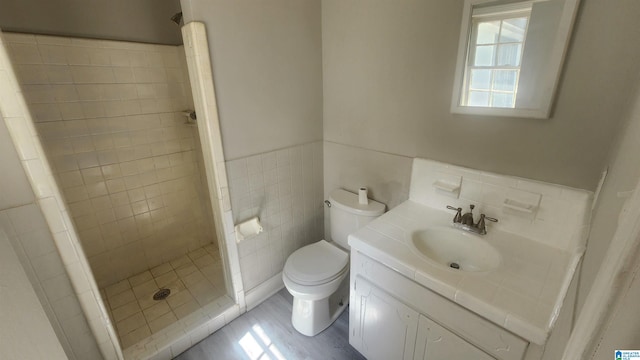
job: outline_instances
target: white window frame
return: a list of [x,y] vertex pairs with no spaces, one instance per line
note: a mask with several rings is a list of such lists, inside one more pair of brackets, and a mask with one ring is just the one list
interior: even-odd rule
[[[465,80],[465,70],[468,57],[469,43],[471,39],[472,21],[472,16],[483,10],[491,11],[497,7],[506,6],[504,0],[465,0],[461,22],[461,27],[451,103],[451,113],[458,114],[531,118],[546,119],[550,117],[552,106],[569,42],[571,32],[580,0],[529,0],[507,3],[517,5],[525,3],[533,4],[546,1],[560,3],[562,9],[559,18],[554,37],[549,39],[549,48],[546,66],[546,70],[541,70],[536,83],[530,86],[519,81],[519,88],[537,92],[540,96],[535,103],[526,107],[518,105],[517,99],[515,108],[481,107],[463,105],[463,92]],[[527,57],[524,52],[523,61]],[[532,22],[531,16],[528,22]]]
[[[518,87],[520,69],[522,62],[522,55],[524,52],[531,8],[530,4],[518,7],[508,6],[499,7],[501,9],[492,8],[492,11],[485,14],[472,15],[472,27],[469,41],[468,54],[465,69],[463,88],[461,95],[461,103],[468,107],[468,97],[471,91],[482,92],[489,93],[489,106],[486,108],[514,108],[515,104]],[[477,37],[479,24],[484,22],[497,21],[501,22],[499,33],[501,35],[504,20],[527,17],[527,26],[524,32],[522,42],[500,42],[498,38],[496,43],[482,45],[495,46],[493,58],[497,60],[498,49],[500,45],[517,44],[521,44],[521,53],[520,62],[518,66],[501,65],[479,66],[473,65],[474,60],[477,47]],[[497,90],[493,88],[494,70],[516,70],[516,76],[514,91]],[[490,89],[472,89],[470,84],[471,74],[474,69],[480,69],[491,70]],[[493,93],[498,93],[513,94],[512,106],[508,107],[497,107],[491,106],[491,101]]]

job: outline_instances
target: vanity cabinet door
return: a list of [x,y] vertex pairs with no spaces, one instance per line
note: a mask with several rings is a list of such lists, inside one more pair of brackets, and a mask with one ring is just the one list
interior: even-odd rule
[[351,303],[350,342],[357,350],[370,360],[377,360],[402,359],[409,360],[413,359],[414,350],[419,314],[382,290],[363,279],[358,277],[355,281],[354,302]]
[[438,360],[442,359],[455,360],[496,360],[494,358],[464,340],[426,317],[420,315],[415,351],[415,355],[414,360]]

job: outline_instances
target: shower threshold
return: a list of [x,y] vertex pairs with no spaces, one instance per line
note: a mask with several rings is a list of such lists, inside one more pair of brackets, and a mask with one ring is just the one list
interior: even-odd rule
[[216,246],[207,245],[178,258],[126,279],[102,289],[102,296],[119,338],[120,345],[124,349],[162,332],[173,324],[183,321],[190,315],[213,303],[216,309],[219,298],[227,303],[222,263]]

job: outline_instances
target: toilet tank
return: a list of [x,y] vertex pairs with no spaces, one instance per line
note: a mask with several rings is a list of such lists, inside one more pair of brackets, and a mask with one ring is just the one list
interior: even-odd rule
[[330,213],[331,239],[340,246],[346,249],[350,250],[348,243],[348,235],[355,232],[385,212],[385,205],[369,199],[368,204],[364,205],[359,203],[358,195],[341,189],[336,189],[330,193],[329,200],[331,204]]

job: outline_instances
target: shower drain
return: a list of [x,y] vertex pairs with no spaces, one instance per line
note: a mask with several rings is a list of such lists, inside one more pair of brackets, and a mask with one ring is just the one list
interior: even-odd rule
[[158,301],[166,299],[170,294],[171,292],[171,290],[166,288],[164,288],[159,290],[153,295],[153,299]]

